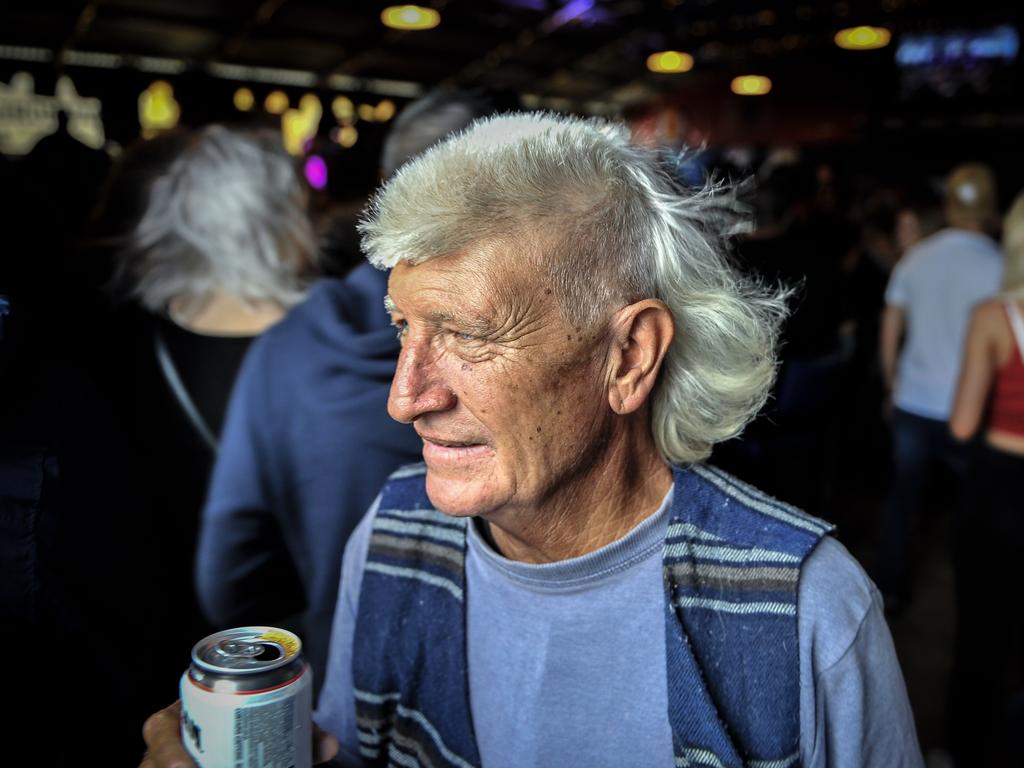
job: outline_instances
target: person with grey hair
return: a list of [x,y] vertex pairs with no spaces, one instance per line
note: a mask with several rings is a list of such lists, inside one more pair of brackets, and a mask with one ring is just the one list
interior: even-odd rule
[[[249,345],[302,297],[314,242],[305,209],[306,192],[294,163],[274,135],[212,126],[200,130],[176,132],[141,143],[124,153],[108,186],[99,238],[116,249],[116,277],[109,286],[121,302],[93,323],[95,331],[65,330],[80,343],[81,376],[74,390],[78,413],[67,420],[59,451],[59,572],[75,588],[87,638],[133,637],[146,639],[119,649],[119,662],[132,672],[109,683],[103,721],[95,730],[136,735],[147,714],[174,693],[176,678],[188,663],[191,644],[213,628],[204,618],[193,587],[193,571],[201,513],[233,382]],[[81,649],[83,668],[94,670],[94,680],[105,675],[106,650],[88,645]],[[142,754],[142,742],[117,739],[121,750],[110,762],[124,765]],[[159,606],[148,598],[160,594]]]
[[[387,404],[392,418],[415,427],[425,462],[395,471],[346,546],[328,670],[315,720],[342,745],[335,759],[342,765],[464,766],[921,766],[909,704],[878,596],[860,567],[829,534],[831,527],[701,462],[715,443],[738,434],[763,404],[775,370],[775,344],[785,296],[747,281],[730,266],[723,252],[737,219],[722,189],[680,190],[654,152],[632,145],[625,127],[549,114],[512,114],[475,123],[403,167],[375,198],[363,221],[364,245],[373,265],[391,269],[386,306],[403,345]],[[147,722],[151,766],[184,758],[176,732],[180,707],[172,706]],[[320,737],[323,756],[335,748],[333,737]]]
[[404,164],[446,137],[463,129],[476,118],[512,109],[516,101],[510,96],[498,91],[480,88],[472,89],[447,89],[439,88],[429,92],[406,107],[399,113],[385,140],[381,154],[381,171],[384,178],[389,178]]
[[132,297],[151,312],[166,313],[178,324],[201,333],[226,336],[257,335],[282,317],[286,310],[303,298],[305,281],[316,246],[306,207],[306,194],[291,159],[273,135],[239,132],[215,124],[191,136],[169,167],[150,186],[148,206],[119,254],[119,279]]

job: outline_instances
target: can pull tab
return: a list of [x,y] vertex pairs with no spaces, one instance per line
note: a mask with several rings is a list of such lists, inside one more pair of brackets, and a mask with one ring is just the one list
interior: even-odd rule
[[217,653],[232,658],[246,658],[264,661],[272,661],[280,658],[282,654],[281,650],[276,644],[235,639],[226,639],[217,644]]

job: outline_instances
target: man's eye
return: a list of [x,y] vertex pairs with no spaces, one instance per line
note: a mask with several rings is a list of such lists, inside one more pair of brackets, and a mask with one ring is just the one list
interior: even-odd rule
[[407,323],[403,320],[394,320],[390,323],[396,330],[396,337],[401,341],[404,337],[406,333],[407,329]]

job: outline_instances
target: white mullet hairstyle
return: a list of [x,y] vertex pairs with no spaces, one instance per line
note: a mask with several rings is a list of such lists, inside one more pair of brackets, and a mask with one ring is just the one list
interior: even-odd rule
[[623,305],[649,297],[663,300],[673,315],[676,332],[654,395],[651,429],[659,451],[671,463],[691,463],[707,458],[714,444],[738,435],[764,404],[775,376],[778,331],[786,313],[787,291],[765,287],[742,276],[727,261],[727,239],[742,228],[743,218],[734,197],[720,184],[710,183],[700,190],[685,191],[672,179],[673,157],[631,143],[627,128],[613,123],[540,113],[521,113],[482,119],[403,166],[372,200],[360,225],[366,257],[380,269],[402,262],[413,264],[460,250],[480,241],[502,241],[541,257],[567,320],[576,326],[602,322]]
[[300,273],[315,253],[315,236],[306,210],[305,193],[291,158],[271,135],[236,131],[215,125],[199,131],[182,152],[150,186],[147,207],[119,255],[121,276],[132,286],[131,294],[150,311],[163,311],[173,297],[185,297],[185,311],[217,291],[250,302],[274,301],[287,308],[302,299],[305,289]]

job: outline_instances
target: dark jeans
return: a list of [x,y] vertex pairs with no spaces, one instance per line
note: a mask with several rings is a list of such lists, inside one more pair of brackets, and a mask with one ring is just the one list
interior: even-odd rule
[[893,468],[889,494],[882,511],[879,547],[875,577],[880,590],[890,604],[894,600],[906,601],[910,595],[909,539],[912,527],[921,517],[929,488],[941,469],[947,470],[952,480],[954,498],[948,499],[950,508],[957,510],[967,462],[967,446],[954,440],[948,430],[947,422],[918,416],[895,408],[892,425],[892,446]]
[[1024,576],[1020,567],[1024,557],[1024,458],[981,445],[972,452],[965,496],[966,502],[953,547],[956,567],[956,639],[951,690],[951,728],[957,765],[1024,766],[1024,750],[1020,742],[1020,712],[1014,713],[1014,701],[1019,699],[1022,687],[1024,596]]

